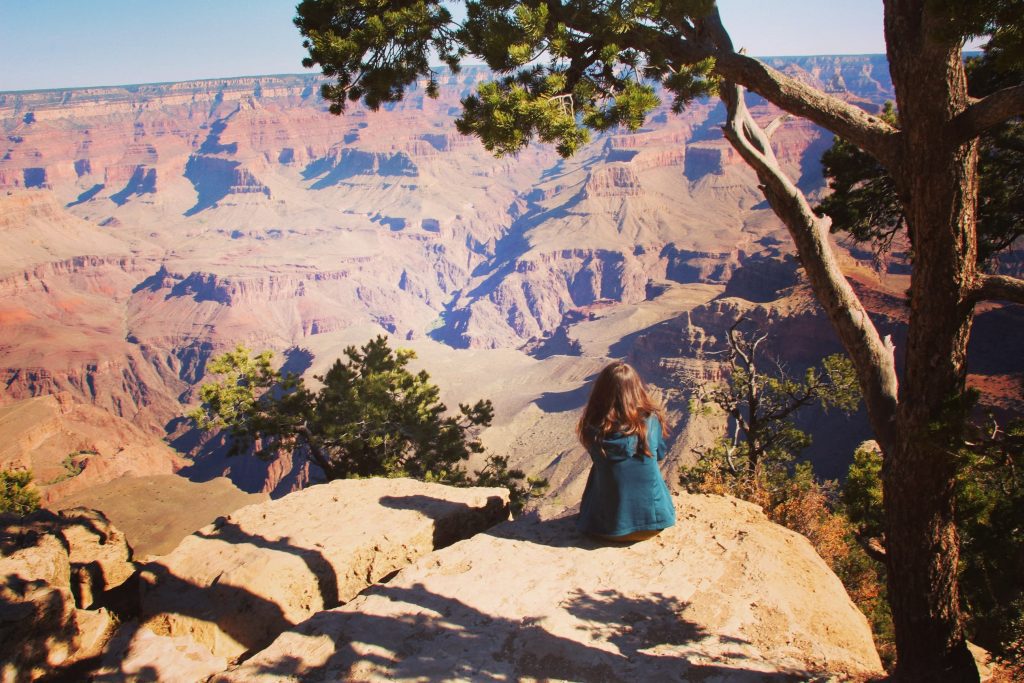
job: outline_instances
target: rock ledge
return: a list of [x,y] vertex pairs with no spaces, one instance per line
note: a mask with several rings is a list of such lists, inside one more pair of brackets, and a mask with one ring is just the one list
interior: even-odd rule
[[767,520],[758,507],[727,497],[677,495],[678,524],[654,539],[628,546],[597,543],[576,533],[572,518],[512,521],[426,557],[342,607],[317,614],[232,671],[213,677],[213,681],[334,680],[548,680],[627,681],[644,680],[803,681],[823,678],[860,679],[883,673],[866,620],[805,538]]
[[142,626],[160,636],[188,636],[217,656],[232,660],[269,644],[279,633],[320,611],[349,601],[368,586],[434,550],[467,537],[508,518],[508,491],[495,488],[456,488],[406,479],[343,480],[314,486],[273,501],[244,507],[187,537],[173,552],[146,565],[141,573]]

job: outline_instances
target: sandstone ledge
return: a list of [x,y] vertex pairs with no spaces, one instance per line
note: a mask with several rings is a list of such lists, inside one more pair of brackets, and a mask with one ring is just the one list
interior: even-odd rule
[[30,681],[51,673],[55,667],[66,666],[98,655],[110,636],[114,623],[110,612],[96,606],[102,593],[123,583],[135,569],[124,537],[100,512],[78,508],[57,514],[43,509],[26,518],[0,516],[0,681]]
[[835,577],[802,536],[769,522],[756,506],[724,497],[677,496],[678,524],[655,539],[628,546],[597,543],[576,533],[572,518],[545,521],[520,519],[428,556],[340,608],[317,614],[232,671],[213,677],[212,681],[343,680],[439,681],[558,680],[615,681],[655,680],[790,681],[825,677],[858,679],[882,673],[868,626]]
[[186,538],[173,552],[146,566],[141,574],[143,626],[162,636],[188,636],[215,655],[231,660],[270,643],[278,634],[319,611],[345,603],[372,584],[431,551],[467,537],[508,518],[508,491],[494,488],[455,488],[410,479],[374,479],[337,481],[315,486],[274,501],[245,507]]

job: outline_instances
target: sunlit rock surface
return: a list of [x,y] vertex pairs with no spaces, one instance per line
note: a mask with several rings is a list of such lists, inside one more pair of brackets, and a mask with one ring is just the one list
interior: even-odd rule
[[280,636],[272,645],[214,681],[335,680],[553,680],[624,681],[659,680],[786,681],[832,676],[839,678],[882,674],[867,622],[805,538],[768,521],[756,506],[729,498],[684,495],[675,497],[680,522],[652,540],[629,545],[600,543],[576,533],[572,517],[543,521],[523,519],[508,523],[428,556],[344,606],[318,614]]
[[231,660],[266,645],[281,632],[317,612],[348,601],[371,584],[433,550],[483,530],[508,516],[508,492],[500,488],[455,488],[408,479],[373,479],[336,481],[312,487],[277,500],[245,507],[186,538],[173,552],[145,566],[142,573],[142,625],[158,635],[187,636],[216,655]]

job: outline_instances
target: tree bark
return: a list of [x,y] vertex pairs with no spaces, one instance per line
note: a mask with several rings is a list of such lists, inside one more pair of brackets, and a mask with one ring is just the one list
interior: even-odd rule
[[[889,597],[895,620],[899,681],[978,681],[978,670],[966,647],[956,577],[958,550],[955,523],[956,432],[960,415],[950,411],[965,390],[966,351],[975,300],[983,294],[1015,288],[976,276],[976,143],[957,140],[969,101],[959,45],[943,39],[941,28],[922,0],[888,0],[885,4],[888,53],[901,119],[901,131],[890,134],[844,113],[842,125],[829,128],[869,128],[853,139],[884,163],[897,182],[915,249],[905,373],[897,394],[892,348],[883,343],[838,267],[827,238],[827,223],[813,214],[804,197],[780,169],[765,135],[746,111],[740,87],[724,82],[721,93],[730,115],[724,134],[758,175],[771,207],[789,228],[810,283],[856,366],[870,419],[884,455],[883,482],[886,512]],[[791,101],[738,66],[741,60],[724,58],[733,48],[715,12],[703,28],[716,44],[721,75],[747,85],[779,106],[794,112]],[[808,117],[828,126],[827,116]]]
[[895,449],[885,449],[882,476],[886,515],[888,582],[898,651],[897,678],[902,681],[978,681],[978,672],[965,641],[957,588],[958,542],[955,524],[955,491],[958,421],[966,417],[954,409],[965,388],[967,346],[974,309],[968,303],[976,277],[977,143],[954,143],[954,121],[969,105],[960,45],[942,38],[944,28],[925,0],[890,0],[885,3],[887,50],[901,123],[899,163],[891,171],[905,206],[908,226],[915,252],[910,291],[910,311],[904,374],[900,387]]
[[323,452],[312,435],[309,429],[304,425],[299,425],[296,429],[296,433],[300,435],[306,444],[312,460],[323,470],[325,477],[329,480],[333,478],[334,470],[333,466],[329,459]]

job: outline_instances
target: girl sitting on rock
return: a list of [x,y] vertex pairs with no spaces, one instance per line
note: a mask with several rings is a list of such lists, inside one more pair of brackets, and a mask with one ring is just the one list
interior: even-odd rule
[[577,526],[581,531],[608,540],[628,542],[649,538],[675,523],[674,507],[658,464],[666,456],[664,409],[651,398],[635,370],[624,362],[616,361],[604,368],[594,382],[589,399],[577,426],[577,435],[591,456],[592,465],[583,495]]

